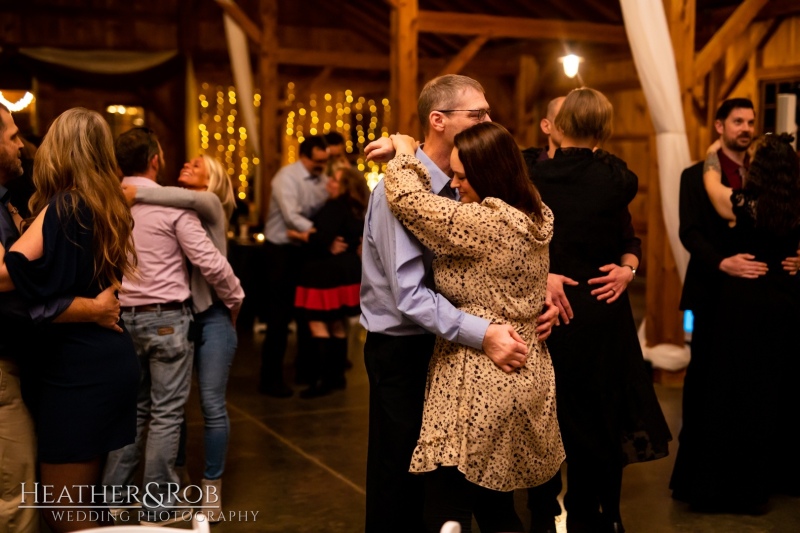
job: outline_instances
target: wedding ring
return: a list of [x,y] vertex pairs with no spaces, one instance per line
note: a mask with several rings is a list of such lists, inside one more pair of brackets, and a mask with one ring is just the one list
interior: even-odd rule
[[615,288],[614,290],[613,288],[609,290],[613,293],[612,296],[616,294]]

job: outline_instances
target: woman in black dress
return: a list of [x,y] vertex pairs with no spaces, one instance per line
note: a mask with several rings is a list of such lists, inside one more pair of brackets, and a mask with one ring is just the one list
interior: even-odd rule
[[[555,218],[554,235],[550,245],[550,274],[548,285],[562,309],[565,324],[555,329],[547,342],[555,370],[558,419],[567,456],[567,527],[570,533],[587,532],[623,531],[619,507],[623,466],[666,456],[671,437],[645,366],[626,289],[634,277],[641,257],[640,241],[633,233],[628,205],[637,193],[638,178],[621,160],[604,151],[593,149],[610,136],[613,108],[603,94],[590,88],[575,89],[566,98],[554,124],[565,136],[553,159],[541,162],[531,169],[532,179]],[[559,475],[540,489],[532,489],[542,500],[556,496],[559,490],[548,492],[547,484],[561,484]],[[550,509],[552,501],[529,503],[530,508]]]
[[359,300],[361,275],[360,240],[363,233],[364,219],[370,193],[363,174],[351,168],[340,168],[330,177],[327,185],[330,198],[313,219],[314,228],[308,232],[287,231],[290,238],[307,242],[304,248],[305,255],[296,293],[295,303],[300,315],[309,321],[309,326],[315,345],[315,360],[310,366],[310,387],[299,394],[304,398],[320,396],[345,387],[346,380],[344,375],[347,359],[346,318],[360,314]]
[[791,275],[781,267],[785,257],[795,255],[800,239],[800,164],[787,135],[767,135],[751,145],[751,163],[741,190],[733,191],[722,184],[717,150],[712,145],[704,170],[704,181],[709,197],[720,216],[732,223],[732,247],[726,255],[749,253],[769,267],[767,273],[754,279],[726,276],[720,291],[719,310],[725,310],[715,317],[712,332],[716,345],[708,354],[707,364],[715,373],[695,386],[702,391],[704,401],[694,404],[695,421],[690,438],[684,438],[687,428],[683,430],[671,482],[674,498],[689,502],[695,510],[737,513],[763,513],[770,493],[800,494],[800,458],[796,449],[795,429],[800,403],[796,380],[800,372],[797,344],[797,329],[800,324],[800,278]]
[[[7,252],[0,245],[0,290],[16,290],[31,300],[38,301],[57,296],[80,296],[92,298],[108,286],[118,286],[123,274],[133,274],[135,253],[131,239],[133,221],[115,173],[116,165],[110,128],[99,114],[82,108],[74,108],[65,112],[54,121],[35,157],[34,176],[36,191],[30,203],[34,218],[27,230]],[[92,491],[79,488],[99,484],[106,453],[134,442],[136,428],[136,402],[139,378],[139,366],[130,336],[92,323],[48,324],[43,335],[47,345],[42,353],[28,355],[37,358],[38,379],[36,424],[41,485],[58,498],[58,505],[84,506],[102,504],[102,500],[91,502]],[[43,515],[54,532],[70,531],[99,526],[96,520],[75,515],[57,519],[51,511]]]

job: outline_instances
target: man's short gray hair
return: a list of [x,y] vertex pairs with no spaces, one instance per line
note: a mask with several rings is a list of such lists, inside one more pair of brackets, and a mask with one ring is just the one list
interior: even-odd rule
[[452,109],[465,90],[472,89],[484,95],[485,91],[479,82],[466,76],[453,74],[448,74],[433,79],[426,83],[420,94],[418,102],[418,115],[425,135],[429,129],[429,115],[433,110]]

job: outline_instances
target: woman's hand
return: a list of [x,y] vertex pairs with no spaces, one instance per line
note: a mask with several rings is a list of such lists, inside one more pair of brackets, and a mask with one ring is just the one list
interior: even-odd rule
[[391,135],[390,138],[393,144],[397,156],[398,155],[402,154],[415,156],[417,146],[417,142],[412,137],[396,133],[398,134]]
[[578,282],[565,276],[550,273],[547,279],[547,291],[551,297],[553,303],[559,311],[560,320],[565,324],[569,324],[569,322],[574,316],[573,312],[564,291],[564,284],[572,286],[578,285]]
[[609,303],[615,302],[627,288],[628,284],[633,281],[634,275],[631,268],[614,264],[608,264],[599,268],[599,270],[608,274],[604,276],[588,280],[588,285],[598,285],[602,284],[602,286],[592,291],[591,294],[597,296],[597,299]]
[[394,157],[395,152],[392,140],[387,137],[379,137],[379,138],[371,142],[365,147],[364,151],[367,161],[373,161],[379,163],[386,163]]
[[310,234],[317,232],[315,228],[311,228],[309,231],[301,232],[296,230],[288,229],[287,232],[287,237],[292,240],[308,243]]
[[720,150],[722,146],[721,143],[721,139],[716,139],[707,149],[706,155],[707,154],[716,153]]
[[124,196],[129,207],[133,206],[135,204],[135,200],[137,191],[137,186],[133,185],[126,184],[122,184],[122,188]]
[[551,294],[549,290],[546,293],[546,298],[542,313],[540,315],[537,320],[536,333],[539,341],[544,341],[551,335],[553,327],[558,324],[558,319],[560,310],[553,302]]

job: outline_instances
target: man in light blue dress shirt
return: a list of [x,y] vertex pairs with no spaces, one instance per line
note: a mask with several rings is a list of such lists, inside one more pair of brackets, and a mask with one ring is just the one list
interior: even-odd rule
[[[304,233],[314,227],[311,219],[328,199],[326,185],[328,178],[324,173],[328,160],[327,146],[322,136],[308,136],[301,144],[299,161],[279,169],[272,181],[272,191],[265,229],[267,266],[266,318],[267,329],[262,348],[262,360],[259,392],[276,397],[290,397],[293,391],[286,384],[283,377],[283,367],[288,335],[288,327],[294,316],[294,302],[297,274],[300,270],[300,243],[290,241],[287,235],[288,228]],[[298,361],[308,336],[306,322],[297,321]]]
[[[368,331],[365,346],[365,361],[370,382],[370,409],[367,478],[366,533],[409,532],[424,531],[422,516],[424,489],[422,476],[409,473],[411,456],[420,432],[428,364],[436,335],[482,350],[500,367],[510,370],[524,365],[528,347],[510,325],[490,324],[487,320],[462,312],[434,290],[431,266],[433,255],[397,221],[388,208],[383,181],[372,192],[366,217],[362,251],[361,323]],[[455,135],[478,122],[490,120],[489,107],[480,83],[465,76],[445,75],[428,82],[420,94],[418,108],[426,141],[415,154],[431,173],[433,193],[456,199],[455,191],[448,186],[451,173],[449,161]],[[370,144],[365,151],[370,159],[387,160],[391,155],[391,142],[387,139]],[[549,334],[551,314],[558,313],[554,308],[540,335]]]

